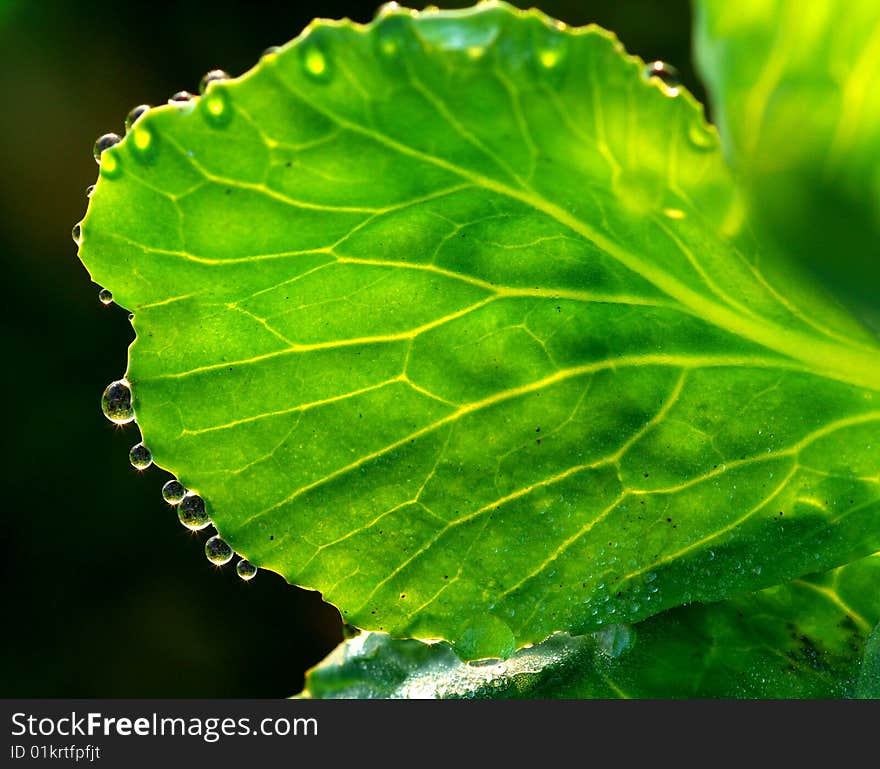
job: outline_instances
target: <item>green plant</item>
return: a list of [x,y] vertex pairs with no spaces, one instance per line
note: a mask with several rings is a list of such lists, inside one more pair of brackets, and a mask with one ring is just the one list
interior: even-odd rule
[[[307,694],[599,696],[841,696],[867,691],[859,665],[870,628],[880,620],[877,590],[880,502],[880,358],[875,336],[810,277],[787,226],[755,202],[768,177],[735,140],[725,149],[745,171],[735,181],[699,105],[665,66],[629,57],[611,34],[595,27],[572,30],[537,13],[490,2],[462,12],[384,9],[373,23],[317,22],[240,78],[210,77],[202,93],[135,116],[124,140],[106,139],[99,145],[100,176],[85,219],[73,232],[90,275],[134,315],[127,379],[105,392],[105,412],[117,422],[137,420],[147,445],[132,461],[155,461],[180,479],[168,496],[191,529],[216,524],[208,557],[226,563],[234,551],[296,584],[319,589],[350,624],[399,639],[443,639],[440,645],[360,635],[310,675]],[[751,45],[715,36],[722,4],[701,5],[702,55],[728,123],[756,92],[744,91],[712,45]],[[825,182],[880,197],[876,158],[843,152],[826,164]],[[857,236],[865,254],[876,248],[876,231],[864,216]],[[784,217],[810,220],[812,200],[793,199]],[[849,91],[862,110],[873,105],[859,72]],[[757,5],[742,18],[760,29],[774,21]],[[788,184],[809,159],[789,152]],[[778,81],[784,84],[785,55],[769,51]],[[862,296],[854,311],[871,319]],[[488,667],[459,663],[499,658]]]

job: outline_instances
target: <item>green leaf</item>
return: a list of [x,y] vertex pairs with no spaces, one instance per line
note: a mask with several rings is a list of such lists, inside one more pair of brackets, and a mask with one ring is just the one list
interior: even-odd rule
[[204,497],[217,528],[236,551],[298,585],[319,589],[350,624],[395,635],[451,640],[463,658],[499,657],[560,630],[580,634],[615,622],[632,622],[692,600],[714,600],[836,566],[880,549],[879,350],[854,322],[825,302],[782,263],[766,260],[751,241],[715,136],[690,94],[644,78],[642,64],[599,28],[570,29],[541,15],[491,3],[465,11],[420,13],[393,9],[369,25],[320,22],[236,81],[213,83],[203,98],[150,110],[119,145],[107,150],[82,231],[80,256],[94,278],[135,314],[128,372],[137,420],[156,462]]
[[696,4],[696,51],[727,153],[747,189],[753,213],[782,246],[810,266],[841,299],[859,309],[876,330],[880,331],[880,92],[875,83],[880,66],[880,5],[874,0],[746,0],[732,4],[723,0],[700,0]]
[[[880,617],[880,593],[875,589],[880,575],[880,553],[833,571],[714,604],[680,607],[635,625],[612,625],[594,634],[576,637],[558,633],[539,645],[518,651],[509,660],[476,665],[461,662],[447,643],[427,644],[414,640],[393,640],[381,633],[364,633],[343,643],[327,659],[307,673],[306,688],[299,696],[314,698],[549,698],[687,697],[804,698],[849,696],[859,671],[860,652],[871,624]],[[866,662],[862,667],[860,682],[865,680]]]

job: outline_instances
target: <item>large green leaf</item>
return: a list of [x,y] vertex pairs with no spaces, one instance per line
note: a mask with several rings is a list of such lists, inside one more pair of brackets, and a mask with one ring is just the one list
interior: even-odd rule
[[753,212],[782,245],[810,265],[842,299],[861,309],[869,322],[880,331],[880,92],[875,82],[880,66],[880,4],[875,0],[746,0],[734,3],[717,0],[698,0],[696,7],[696,48],[699,65],[706,79],[725,148],[748,192]]
[[239,79],[212,84],[203,98],[149,111],[118,146],[106,151],[82,231],[80,255],[93,277],[135,314],[128,373],[138,422],[157,463],[204,496],[220,533],[252,562],[323,593],[353,625],[403,636],[452,639],[463,658],[501,656],[559,630],[582,634],[611,622],[631,622],[692,600],[713,600],[838,565],[880,549],[879,350],[856,324],[827,304],[782,263],[768,260],[753,246],[712,129],[689,94],[643,76],[643,64],[600,28],[569,29],[536,13],[490,3],[467,11],[421,13],[393,9],[369,25],[318,23]]
[[478,665],[462,663],[446,643],[427,644],[414,640],[393,640],[381,633],[364,633],[343,643],[325,661],[308,672],[303,698],[450,698],[493,697],[510,698],[725,697],[806,698],[862,695],[867,667],[859,668],[860,654],[872,622],[880,618],[880,555],[874,555],[834,571],[714,604],[679,607],[635,625],[612,625],[594,634],[576,637],[558,633],[542,643],[519,651],[507,660]]

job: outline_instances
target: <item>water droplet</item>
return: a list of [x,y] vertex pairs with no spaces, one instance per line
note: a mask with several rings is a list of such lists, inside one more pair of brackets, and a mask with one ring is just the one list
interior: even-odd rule
[[220,566],[224,565],[230,561],[234,554],[231,548],[218,534],[208,539],[205,545],[205,551],[207,559],[216,565]]
[[[204,501],[200,496],[192,493],[187,493],[179,504],[178,509],[178,516],[181,523],[187,528],[193,531],[199,531],[212,524],[206,509]],[[228,548],[228,546],[217,537],[214,537],[219,541]],[[231,549],[230,555],[223,563],[227,562],[231,556]]]
[[301,59],[305,72],[314,79],[319,80],[325,80],[329,75],[329,64],[327,58],[316,42],[306,43],[301,47]]
[[112,292],[105,288],[101,288],[98,294],[99,301],[105,305],[110,305],[113,301],[113,296]]
[[210,83],[220,81],[227,80],[231,77],[224,70],[220,69],[213,69],[206,73],[202,78],[199,85],[199,93],[204,95]]
[[250,563],[248,560],[242,559],[236,564],[236,572],[241,579],[245,581],[250,581],[256,575],[258,570],[257,567]]
[[125,424],[134,420],[135,416],[132,404],[132,394],[128,381],[123,379],[111,383],[104,391],[101,402],[102,410],[107,419],[117,424]]
[[177,505],[183,500],[186,495],[186,488],[176,479],[171,479],[163,485],[162,490],[163,499],[170,505]]
[[86,191],[86,196],[90,198],[95,189],[95,185],[93,184],[87,187],[85,193]]
[[390,14],[395,12],[399,10],[401,6],[396,2],[385,2],[379,7],[376,13],[376,17],[382,17]]
[[117,144],[121,141],[121,137],[114,133],[107,133],[98,138],[94,145],[93,154],[96,162],[100,165],[101,163],[101,156],[104,151]]
[[132,447],[129,454],[130,463],[136,470],[146,470],[152,463],[152,455],[150,450],[141,442]]
[[128,114],[125,119],[125,126],[126,132],[130,131],[135,122],[143,115],[151,109],[150,105],[142,104],[133,108]]
[[193,95],[187,91],[183,90],[176,93],[169,98],[169,104],[175,104],[186,103],[193,99]]
[[81,223],[76,223],[73,227],[71,233],[72,238],[74,242],[78,245],[80,245],[82,236],[82,230]]
[[674,96],[678,94],[680,83],[681,83],[680,76],[677,69],[668,63],[661,61],[655,61],[646,65],[644,71],[644,75],[647,79],[656,78],[663,84],[665,93],[670,96]]
[[279,53],[282,47],[279,46],[270,46],[265,49],[261,55],[262,58],[269,57],[273,57]]

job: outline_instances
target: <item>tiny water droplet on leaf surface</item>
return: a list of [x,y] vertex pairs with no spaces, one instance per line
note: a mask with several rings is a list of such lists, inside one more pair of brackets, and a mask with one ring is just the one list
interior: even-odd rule
[[229,79],[230,76],[223,69],[213,69],[206,73],[201,79],[199,87],[199,93],[204,95],[210,83]]
[[101,288],[98,294],[99,301],[103,304],[108,305],[113,302],[113,295],[111,291],[105,288]]
[[162,495],[164,500],[171,505],[177,505],[183,500],[186,495],[186,488],[176,479],[171,479],[162,486]]
[[129,454],[130,463],[136,470],[146,470],[152,463],[152,455],[150,450],[141,442],[132,447]]
[[248,560],[242,559],[236,564],[236,572],[241,579],[245,581],[250,581],[256,575],[258,570],[257,567],[250,563]]
[[205,545],[205,550],[206,556],[211,563],[220,566],[227,564],[232,558],[234,554],[231,548],[218,534],[208,539]]
[[102,410],[107,419],[117,424],[125,424],[134,420],[135,416],[132,404],[132,396],[130,386],[125,379],[112,382],[104,391],[101,402]]
[[99,137],[94,144],[93,155],[97,163],[101,164],[101,156],[104,151],[117,144],[121,141],[121,137],[114,133],[108,133]]
[[182,525],[193,531],[199,531],[212,524],[206,509],[204,501],[199,495],[189,493],[184,496],[178,507],[178,517]]
[[135,122],[143,115],[151,109],[150,105],[142,104],[133,108],[126,117],[125,124],[126,132],[130,131]]
[[662,61],[655,61],[645,66],[644,74],[646,78],[658,78],[666,87],[666,92],[671,96],[677,95],[681,80],[678,70],[674,66]]
[[169,104],[184,103],[189,102],[193,97],[193,95],[187,91],[183,90],[185,91],[180,91],[172,95],[169,99]]

